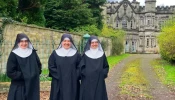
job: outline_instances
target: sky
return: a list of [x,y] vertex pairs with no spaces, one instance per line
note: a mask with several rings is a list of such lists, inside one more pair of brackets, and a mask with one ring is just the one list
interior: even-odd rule
[[[156,6],[168,6],[175,5],[175,0],[156,0]],[[139,4],[141,5],[145,5],[145,0],[135,0],[141,3]],[[121,0],[106,0],[109,1],[123,1]],[[130,0],[128,1],[132,1],[134,0]]]

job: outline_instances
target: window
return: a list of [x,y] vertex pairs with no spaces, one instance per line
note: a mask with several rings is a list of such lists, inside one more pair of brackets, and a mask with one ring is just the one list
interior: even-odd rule
[[126,20],[122,20],[122,28],[125,29],[127,28],[127,21]]
[[151,42],[151,46],[153,49],[154,43],[154,39],[152,37]]
[[142,44],[143,42],[143,38],[140,38],[139,43],[140,45],[144,45]]
[[133,22],[131,20],[131,30],[132,28]]
[[148,20],[147,25],[150,25],[150,20]]
[[159,21],[159,28],[161,29],[163,27],[164,21]]
[[140,25],[143,26],[144,24],[144,19],[142,18],[140,18]]
[[149,45],[149,39],[147,39],[147,48]]
[[118,20],[116,23],[116,27],[118,27]]

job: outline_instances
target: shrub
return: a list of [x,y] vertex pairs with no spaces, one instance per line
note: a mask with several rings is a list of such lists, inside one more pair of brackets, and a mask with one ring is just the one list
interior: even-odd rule
[[118,55],[122,53],[120,52],[122,52],[124,48],[124,43],[123,45],[124,41],[125,33],[123,30],[119,30],[111,28],[112,27],[106,27],[108,26],[104,24],[104,26],[102,30],[101,36],[108,37],[110,37],[112,40],[112,55]]
[[175,39],[175,20],[173,19],[172,19],[168,21],[164,24],[164,28],[163,26],[162,29],[161,33],[158,37],[158,41],[160,50],[160,53],[163,59],[164,58],[166,60],[171,61],[169,62],[174,62],[175,60],[175,41],[174,43]]

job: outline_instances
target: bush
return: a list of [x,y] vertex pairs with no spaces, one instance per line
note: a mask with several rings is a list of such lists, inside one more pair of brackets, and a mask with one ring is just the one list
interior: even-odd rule
[[101,45],[104,51],[106,51],[108,43],[109,42],[107,42],[104,40],[102,40],[101,43]]
[[101,36],[108,37],[110,37],[112,40],[112,55],[117,55],[121,54],[122,51],[123,53],[124,46],[123,42],[124,43],[125,32],[123,30],[119,30],[111,28],[112,27],[106,27],[108,26],[104,24],[104,26],[102,30]]
[[112,55],[117,55],[121,54],[124,48],[123,42],[124,40],[118,37],[113,37],[112,40]]
[[77,32],[83,34],[87,33],[91,35],[94,35],[99,36],[101,34],[101,30],[98,29],[96,25],[87,25],[85,26],[77,27],[73,29],[69,30],[72,32]]
[[164,28],[163,26],[162,29],[161,33],[158,37],[158,41],[160,50],[160,53],[162,57],[163,58],[168,61],[173,62],[175,62],[175,41],[174,43],[175,39],[175,20],[173,19],[172,19],[168,21],[164,24]]

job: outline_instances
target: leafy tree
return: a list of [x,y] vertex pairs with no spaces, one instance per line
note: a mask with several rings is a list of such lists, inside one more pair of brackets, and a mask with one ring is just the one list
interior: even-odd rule
[[35,24],[41,26],[45,26],[45,22],[44,11],[45,4],[47,0],[19,0],[18,7],[18,13],[16,19],[16,20],[30,24]]
[[82,4],[81,0],[62,0],[58,1],[56,0],[52,0],[48,2],[46,6],[47,9],[45,11],[46,23],[46,27],[48,27],[56,29],[67,30],[67,31],[74,28],[82,26],[91,25],[96,22],[95,21],[92,17],[92,14],[90,9],[88,9],[88,5],[86,4]]
[[44,26],[45,24],[44,12],[44,8],[46,1],[47,0],[0,0],[0,17],[10,17],[17,21],[22,22],[29,24],[35,24],[40,26]]
[[101,14],[102,10],[103,9],[99,7],[101,6],[107,1],[105,0],[84,0],[84,2],[90,4],[89,8],[92,10],[93,16],[96,20],[96,24],[99,29],[102,29],[103,27],[103,21],[102,23],[103,16]]
[[16,11],[18,0],[0,0],[0,17],[10,17],[14,18],[16,14]]
[[158,40],[160,51],[161,56],[165,59],[171,62],[175,62],[175,41],[174,43],[175,39],[175,19],[170,19],[172,20],[167,21],[163,26],[161,30],[162,30],[160,35],[158,36]]

